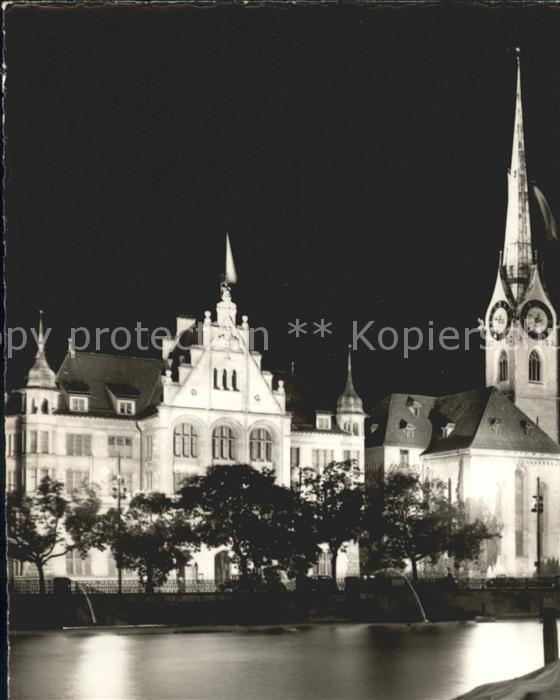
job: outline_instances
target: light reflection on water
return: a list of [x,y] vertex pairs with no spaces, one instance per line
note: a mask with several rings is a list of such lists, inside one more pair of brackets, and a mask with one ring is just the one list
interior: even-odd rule
[[397,700],[448,700],[480,684],[521,675],[542,666],[541,625],[536,621],[503,621],[494,623],[447,623],[420,625],[330,625],[296,628],[278,635],[254,631],[179,633],[169,630],[154,630],[147,633],[128,631],[77,631],[18,634],[11,639],[10,683],[11,697],[23,700],[129,700],[179,700]]

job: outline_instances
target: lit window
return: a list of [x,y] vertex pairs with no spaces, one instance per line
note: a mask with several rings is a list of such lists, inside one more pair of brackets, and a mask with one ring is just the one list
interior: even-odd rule
[[516,556],[524,556],[524,537],[526,512],[525,497],[525,481],[524,474],[519,468],[515,473],[515,550]]
[[76,412],[88,412],[88,398],[86,397],[70,396],[70,410]]
[[499,381],[504,382],[508,380],[508,361],[506,352],[502,350],[499,360]]
[[175,427],[173,435],[174,453],[175,457],[191,458],[195,459],[198,458],[198,434],[194,427],[188,423],[184,423]]
[[91,576],[91,563],[89,554],[83,559],[77,550],[72,550],[66,553],[66,574],[74,576]]
[[78,470],[70,469],[65,472],[65,488],[67,493],[72,493],[73,491],[81,489],[89,483],[89,471],[85,470]]
[[132,458],[132,438],[123,436],[108,436],[108,456],[113,457],[119,455],[126,458]]
[[67,434],[66,439],[67,454],[77,456],[87,456],[91,455],[91,435],[83,434]]
[[292,468],[296,468],[300,466],[300,448],[298,447],[291,447],[290,450],[290,456],[291,466]]
[[264,429],[254,429],[250,435],[250,457],[251,461],[262,462],[272,462],[272,438],[270,433]]
[[43,453],[49,453],[49,433],[46,431],[41,431],[40,434],[40,452]]
[[122,415],[134,415],[134,401],[128,400],[118,400],[117,405],[117,412]]
[[312,449],[312,465],[314,469],[318,469],[323,468],[334,461],[334,450],[328,449]]
[[33,454],[38,452],[37,451],[37,440],[38,438],[37,431],[29,431],[29,433],[28,452]]
[[153,456],[153,437],[152,435],[148,435],[147,437],[146,435],[146,460],[152,460]]
[[317,429],[322,430],[331,430],[331,416],[327,415],[318,415],[317,418]]
[[216,459],[232,460],[236,459],[236,439],[232,429],[226,426],[221,426],[214,429],[212,439],[213,458]]
[[542,382],[542,362],[539,353],[534,349],[529,356],[529,382]]

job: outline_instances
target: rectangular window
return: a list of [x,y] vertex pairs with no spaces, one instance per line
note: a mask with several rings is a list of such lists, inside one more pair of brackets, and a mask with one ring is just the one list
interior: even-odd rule
[[36,491],[38,483],[38,470],[35,468],[26,468],[26,491]]
[[323,468],[330,463],[334,461],[334,450],[324,449],[312,449],[312,465],[314,469],[318,469]]
[[66,434],[66,440],[67,454],[75,456],[87,456],[91,455],[91,435],[83,434]]
[[346,461],[350,461],[354,463],[359,464],[359,454],[360,454],[358,450],[344,450],[343,453],[343,461],[348,462]]
[[7,491],[11,491],[15,489],[16,485],[15,480],[15,471],[13,470],[8,470],[7,473],[7,478],[6,485]]
[[151,471],[147,471],[144,476],[145,484],[145,491],[149,491],[153,490],[153,474]]
[[409,450],[400,450],[400,458],[399,460],[400,466],[404,467],[408,467],[409,465]]
[[330,430],[331,428],[331,416],[318,416],[317,419],[317,428],[320,430]]
[[33,454],[38,452],[37,451],[37,437],[38,439],[37,431],[29,431],[28,450],[28,452]]
[[130,458],[132,457],[132,437],[118,436],[112,435],[114,436],[108,436],[108,453],[110,457],[120,455],[121,457]]
[[66,571],[67,575],[76,576],[91,576],[91,564],[89,555],[83,559],[78,551],[73,550],[66,553]]
[[49,435],[48,431],[41,431],[40,434],[40,452],[44,454],[49,453]]
[[146,460],[152,460],[153,456],[153,436],[149,435],[147,436],[146,437]]
[[74,412],[88,412],[88,398],[86,397],[70,396],[70,410]]
[[89,483],[89,471],[85,470],[75,470],[71,469],[66,471],[65,476],[65,483],[66,491],[69,493],[82,488]]
[[12,456],[13,452],[13,434],[8,432],[7,437],[7,456]]
[[291,466],[292,468],[296,468],[300,466],[300,448],[298,447],[291,447],[290,450],[290,454]]
[[117,412],[122,415],[134,415],[134,401],[126,400],[117,400]]
[[183,472],[178,471],[174,471],[173,474],[174,492],[178,492],[182,486],[185,479],[187,475]]

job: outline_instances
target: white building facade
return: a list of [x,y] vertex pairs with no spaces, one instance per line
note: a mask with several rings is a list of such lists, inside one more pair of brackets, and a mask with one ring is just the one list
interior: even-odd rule
[[[68,493],[85,482],[98,484],[106,508],[113,505],[112,490],[118,469],[130,495],[140,491],[160,491],[170,494],[176,491],[187,476],[204,472],[208,465],[242,463],[273,470],[279,484],[298,488],[303,468],[320,468],[333,461],[352,459],[364,467],[364,411],[353,386],[350,363],[346,385],[335,412],[309,410],[309,399],[292,401],[298,380],[291,373],[281,372],[277,377],[262,368],[262,354],[252,349],[252,331],[245,315],[239,324],[229,285],[223,284],[214,319],[208,310],[201,325],[194,318],[178,317],[176,335],[163,340],[161,360],[75,351],[71,345],[56,375],[48,365],[41,327],[38,353],[25,386],[10,399],[6,421],[6,462],[8,487],[33,491],[45,474],[62,481]],[[107,552],[92,551],[84,562],[77,556],[51,560],[50,575],[114,577],[116,565]],[[222,579],[236,572],[224,552],[202,549],[187,568],[186,577],[208,580]],[[359,574],[358,546],[352,543],[339,557],[338,570],[340,577]],[[326,573],[327,559],[318,563],[320,573]]]

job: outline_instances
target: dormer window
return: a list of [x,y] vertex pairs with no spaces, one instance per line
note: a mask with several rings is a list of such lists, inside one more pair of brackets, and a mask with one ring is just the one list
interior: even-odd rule
[[316,426],[318,430],[331,430],[332,424],[331,420],[331,416],[327,414],[318,414],[316,420]]
[[456,426],[456,424],[452,422],[449,422],[442,426],[442,436],[443,438],[447,438],[451,435],[454,430]]
[[413,416],[418,417],[422,406],[417,400],[415,400],[412,396],[408,396],[406,404]]
[[415,431],[415,426],[408,422],[404,420],[401,420],[399,425],[400,429],[404,431],[406,438],[410,438],[414,437]]
[[88,397],[80,396],[70,396],[69,407],[70,405],[70,411],[77,412],[87,412],[89,407],[89,401]]
[[530,436],[534,430],[535,426],[533,423],[528,420],[523,420],[521,421],[521,425],[523,429],[525,432],[526,436]]
[[501,429],[502,421],[498,418],[491,418],[489,422],[490,422],[491,429],[492,429],[494,433],[499,433]]
[[131,400],[127,400],[119,399],[117,403],[117,412],[121,415],[134,415],[135,411],[135,402]]
[[380,424],[372,423],[369,428],[370,434],[371,434],[375,433],[378,429]]

